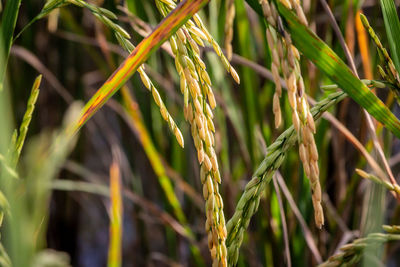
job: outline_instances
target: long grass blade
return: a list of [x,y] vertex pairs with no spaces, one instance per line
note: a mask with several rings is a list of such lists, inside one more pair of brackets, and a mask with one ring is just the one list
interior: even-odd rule
[[110,97],[117,92],[120,87],[129,79],[141,64],[166,40],[173,34],[192,16],[210,0],[187,0],[181,2],[153,31],[150,35],[143,40],[139,44],[118,68],[88,102],[83,109],[79,121],[72,125],[70,129],[70,133],[73,134],[77,132],[97,110],[101,108]]
[[168,201],[172,207],[175,215],[181,223],[186,224],[187,220],[185,215],[179,202],[170,179],[167,175],[166,171],[159,154],[155,147],[147,130],[138,112],[138,108],[132,97],[127,89],[123,87],[122,94],[124,105],[125,110],[134,124],[138,133],[139,139],[143,146],[144,151],[145,151],[156,175],[158,176],[160,184],[165,193],[166,197]]
[[110,196],[111,200],[110,217],[110,241],[108,255],[108,267],[117,267],[121,266],[122,234],[122,225],[123,207],[121,193],[121,181],[118,163],[114,160],[110,168]]
[[390,49],[392,56],[393,60],[397,70],[400,70],[400,45],[399,47],[400,41],[400,23],[397,12],[395,4],[393,0],[381,0],[380,2],[386,31]]
[[[376,96],[353,74],[349,68],[337,55],[334,51],[315,34],[300,22],[296,15],[278,1],[277,4],[280,14],[286,21],[288,30],[293,40],[294,44],[302,54],[310,60],[328,77],[337,84],[354,100],[361,106],[367,110],[374,118],[380,122],[395,135],[400,138],[400,122],[395,116],[384,104],[380,99]],[[262,14],[260,5],[254,0],[246,0],[249,4],[258,14]]]
[[293,39],[297,48],[322,71],[332,80],[338,84],[349,96],[364,108],[374,117],[383,124],[398,137],[400,137],[400,122],[387,107],[383,104],[381,100],[374,95],[351,71],[339,57],[334,53],[332,49],[328,46],[317,36],[306,27],[301,24],[295,15],[282,5],[278,5],[281,13],[285,18],[287,22]]
[[[139,139],[154,171],[158,178],[161,188],[162,188],[169,203],[173,209],[174,213],[178,220],[184,227],[189,237],[194,237],[194,234],[188,225],[186,216],[184,213],[181,205],[174,190],[174,188],[170,178],[167,174],[167,171],[162,161],[162,158],[158,152],[145,126],[137,105],[125,85],[122,89],[122,93],[124,109],[135,128]],[[191,250],[198,266],[204,266],[204,263],[201,257],[198,247],[191,245]]]

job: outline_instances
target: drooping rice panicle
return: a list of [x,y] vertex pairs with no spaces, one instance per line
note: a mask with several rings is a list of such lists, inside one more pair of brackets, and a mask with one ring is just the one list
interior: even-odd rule
[[398,194],[400,194],[400,186],[396,185],[398,184],[393,184],[376,176],[366,172],[360,169],[355,169],[356,173],[363,178],[366,179],[370,180],[385,187],[387,189]]
[[393,61],[389,54],[382,44],[379,38],[372,27],[370,25],[367,18],[362,14],[360,12],[360,18],[363,25],[369,34],[370,37],[376,45],[381,65],[378,65],[378,69],[383,79],[393,84],[397,87],[394,91],[392,87],[391,88],[394,92],[396,97],[399,103],[400,101],[400,77],[398,72],[396,69]]
[[[300,54],[292,42],[290,34],[286,31],[274,3],[268,0],[260,0],[264,15],[269,24],[266,31],[267,41],[272,53],[272,62],[271,69],[276,87],[273,100],[273,111],[275,115],[275,126],[278,128],[281,123],[281,112],[279,102],[279,98],[281,94],[281,90],[279,70],[280,69],[286,82],[288,90],[288,98],[292,111],[292,122],[299,137],[299,154],[306,176],[309,178],[311,187],[315,221],[318,228],[322,227],[324,223],[324,217],[321,203],[322,199],[321,188],[319,178],[318,153],[314,138],[316,130],[314,121],[306,98],[304,82],[302,77],[300,65]],[[303,11],[299,2],[295,0],[281,0],[282,4],[295,11],[303,24],[308,25]]]
[[[280,167],[284,160],[289,149],[295,144],[298,139],[294,126],[292,126],[283,133],[267,148],[267,152],[263,161],[258,167],[251,179],[247,184],[243,193],[236,207],[234,214],[227,224],[228,235],[226,241],[228,252],[229,266],[235,266],[239,256],[239,250],[246,230],[250,222],[250,220],[257,210],[262,192],[271,179],[276,170]],[[329,95],[325,98],[317,103],[311,110],[314,120],[317,120],[325,111],[345,98],[347,95],[342,92],[336,92]]]
[[[68,3],[82,7],[88,8],[96,18],[97,18],[106,26],[111,30],[119,43],[127,52],[131,53],[135,46],[129,41],[130,37],[129,33],[116,23],[113,20],[118,18],[115,14],[107,9],[99,7],[95,5],[86,2],[82,0],[60,0],[53,1],[48,2],[45,6],[47,12],[51,12],[52,9],[48,6],[57,6],[64,3]],[[167,123],[171,132],[173,133],[180,146],[184,148],[184,139],[182,134],[179,128],[170,114],[161,98],[159,93],[157,89],[151,80],[146,73],[143,65],[138,68],[138,72],[142,81],[145,86],[152,94],[153,98],[155,102],[159,108],[161,116]],[[56,2],[60,3],[57,5],[55,5]]]
[[320,267],[326,267],[349,266],[354,266],[361,260],[363,256],[363,252],[367,249],[377,249],[383,244],[390,241],[400,241],[400,227],[396,225],[392,226],[384,225],[383,228],[387,233],[373,233],[369,234],[365,237],[356,239],[352,243],[346,244],[339,248],[340,252],[335,255],[331,256],[328,260],[323,263],[318,266]]
[[[138,72],[142,81],[145,86],[152,94],[154,100],[156,104],[159,108],[161,116],[168,124],[170,131],[174,134],[176,139],[181,147],[184,147],[184,139],[182,134],[180,130],[164,104],[157,89],[151,80],[146,73],[143,65],[138,68]],[[114,19],[117,17],[111,12],[106,9],[97,7],[89,4],[86,4],[96,17],[97,17],[107,26],[113,31],[115,36],[120,44],[124,49],[130,53],[136,47],[127,39],[130,39],[130,35],[121,27],[109,19]],[[80,0],[72,0],[75,1],[82,1]]]
[[179,144],[183,149],[184,145],[184,140],[183,135],[170,114],[161,98],[159,93],[157,89],[154,85],[151,80],[147,75],[144,69],[144,65],[138,68],[138,70],[139,74],[142,81],[146,88],[151,91],[154,101],[157,105],[159,107],[160,113],[162,117],[168,124],[169,128],[174,135]]
[[[240,78],[236,71],[229,62],[219,45],[208,31],[199,15],[195,14],[192,19],[188,20],[182,28],[187,30],[193,40],[200,46],[204,46],[203,41],[207,41],[211,45],[218,56],[221,60],[226,71],[231,74],[236,83],[240,84]],[[175,1],[169,0],[160,0],[155,3],[162,3],[163,5],[164,11],[159,11],[165,16],[172,10],[176,7]],[[167,4],[163,2],[169,3]]]
[[280,99],[282,92],[282,88],[280,80],[280,76],[279,72],[280,68],[280,59],[279,54],[283,54],[281,39],[277,37],[276,33],[273,27],[268,25],[266,31],[267,37],[267,41],[271,51],[272,56],[271,69],[272,74],[275,85],[275,92],[273,98],[273,111],[274,115],[275,127],[278,128],[281,124],[282,117],[281,112],[280,103]]
[[[181,147],[184,148],[184,139],[182,134],[180,130],[164,104],[158,91],[149,77],[145,71],[144,64],[138,68],[138,72],[142,81],[144,85],[152,94],[154,100],[156,104],[159,108],[160,113],[162,117],[168,124],[170,131],[174,134],[176,139]],[[110,20],[109,18],[116,18],[116,16],[108,10],[103,8],[98,8],[102,12],[108,11],[107,16],[103,15],[98,15],[97,11],[97,7],[87,4],[92,7],[90,9],[93,13],[97,17],[107,26],[113,31],[115,36],[122,47],[127,51],[131,53],[135,46],[129,41],[130,37],[128,33],[121,27],[117,24]]]
[[[35,21],[47,15],[56,9],[66,5],[70,4],[88,9],[95,17],[112,31],[119,44],[127,51],[131,53],[135,46],[129,41],[130,37],[129,33],[114,21],[117,17],[115,14],[107,9],[99,7],[82,0],[51,0],[46,2],[46,3],[39,15],[32,20],[25,28]],[[154,100],[159,108],[162,117],[168,124],[170,131],[174,134],[176,139],[181,147],[184,147],[184,140],[180,130],[170,114],[161,98],[157,89],[144,70],[144,66],[140,66],[138,70],[141,79],[146,88],[151,92]]]
[[[204,46],[204,40],[212,44],[218,56],[221,58],[225,68],[231,74],[235,81],[239,83],[239,78],[236,72],[223,54],[221,49],[206,29],[199,16],[195,14],[194,18],[195,24],[191,19],[175,33],[170,39],[172,51],[175,56],[175,62],[176,68],[180,77],[180,90],[184,97],[184,112],[185,118],[191,126],[191,132],[197,152],[197,156],[200,166],[200,175],[203,186],[203,196],[206,202],[205,208],[206,212],[206,220],[205,229],[208,235],[208,244],[213,262],[213,266],[227,266],[227,252],[225,243],[226,235],[225,219],[223,211],[223,203],[222,198],[219,192],[219,186],[221,180],[215,148],[215,139],[214,135],[215,129],[213,122],[213,114],[212,110],[216,107],[216,101],[212,89],[211,81],[205,65],[200,56],[200,51],[199,46]],[[156,2],[159,10],[164,17],[175,7],[175,2],[162,0]]]

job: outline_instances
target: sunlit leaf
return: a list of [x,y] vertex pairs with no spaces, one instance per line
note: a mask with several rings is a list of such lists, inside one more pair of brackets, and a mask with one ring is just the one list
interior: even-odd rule
[[[333,81],[354,100],[361,106],[367,110],[372,116],[380,122],[398,137],[400,138],[400,122],[387,107],[383,104],[381,100],[369,90],[367,86],[362,83],[351,71],[347,65],[337,56],[333,50],[314,33],[301,23],[295,14],[278,1],[277,3],[280,15],[285,19],[287,28],[291,35],[293,41],[298,50],[307,58],[313,62],[321,71]],[[258,14],[262,14],[260,6],[255,0],[246,0],[255,10]]]
[[120,87],[131,77],[140,65],[144,63],[149,56],[165,41],[178,30],[178,28],[182,25],[202,7],[210,0],[187,0],[181,2],[153,31],[149,36],[142,40],[138,45],[119,67],[108,79],[103,85],[88,102],[85,106],[78,122],[71,126],[70,131],[73,134],[77,132],[97,110],[101,108],[110,97],[117,92]]

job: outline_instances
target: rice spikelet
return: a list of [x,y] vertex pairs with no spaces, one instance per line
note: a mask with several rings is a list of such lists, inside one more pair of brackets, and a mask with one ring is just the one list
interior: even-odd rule
[[[191,132],[197,152],[197,158],[200,165],[200,175],[203,188],[203,196],[205,200],[205,206],[206,220],[205,229],[208,236],[208,244],[213,262],[213,266],[227,266],[227,251],[225,243],[227,234],[223,209],[223,201],[219,191],[219,186],[221,179],[215,148],[215,128],[212,121],[213,117],[212,111],[216,106],[216,101],[213,93],[211,81],[205,65],[200,56],[200,51],[199,46],[203,46],[205,41],[210,43],[222,61],[225,68],[232,76],[236,82],[240,82],[238,75],[222,52],[222,50],[212,37],[205,27],[199,16],[196,14],[193,19],[195,21],[190,20],[184,25],[170,38],[170,42],[172,51],[175,56],[175,63],[176,69],[180,77],[180,89],[184,97],[184,112],[185,118],[191,126]],[[156,2],[159,10],[164,17],[172,10],[177,5],[171,1],[166,2],[161,0]]]
[[[267,40],[272,54],[272,59],[271,70],[276,87],[273,102],[273,112],[275,116],[275,127],[277,128],[281,123],[281,112],[279,102],[279,98],[281,95],[281,88],[279,71],[281,71],[286,82],[288,90],[288,98],[292,111],[292,122],[299,138],[299,155],[303,165],[306,176],[309,178],[311,187],[315,221],[318,228],[322,227],[324,223],[324,217],[321,203],[322,199],[321,190],[319,179],[318,154],[317,148],[314,139],[314,135],[316,131],[315,125],[305,94],[305,88],[301,72],[300,63],[300,54],[292,42],[290,34],[286,31],[274,3],[268,0],[260,0],[264,15],[269,24],[266,31]],[[283,5],[290,9],[294,10],[303,24],[307,25],[307,21],[299,1],[295,0],[280,0]]]

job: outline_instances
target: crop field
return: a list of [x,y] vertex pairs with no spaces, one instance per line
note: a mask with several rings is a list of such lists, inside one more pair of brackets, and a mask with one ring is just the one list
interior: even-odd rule
[[201,266],[321,266],[400,266],[400,39],[399,0],[0,0],[0,267]]

